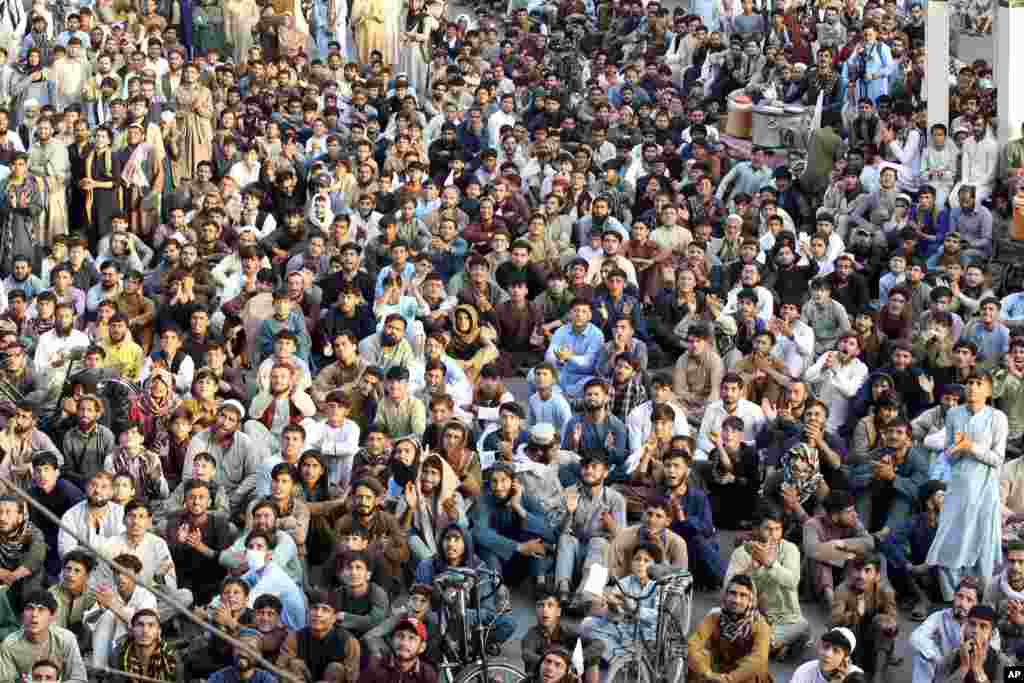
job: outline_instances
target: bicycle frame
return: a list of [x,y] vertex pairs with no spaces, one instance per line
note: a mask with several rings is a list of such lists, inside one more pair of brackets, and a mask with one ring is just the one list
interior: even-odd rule
[[[474,570],[451,568],[445,572],[458,575],[462,578],[454,605],[450,605],[447,600],[442,600],[442,609],[451,613],[453,606],[458,619],[462,624],[457,662],[442,661],[440,665],[442,670],[457,673],[468,666],[479,663],[483,667],[484,679],[488,680],[487,674],[488,658],[486,644],[490,633],[493,629],[497,614],[485,621],[482,606],[484,600],[496,593],[501,584],[501,576],[496,572],[484,569]],[[472,592],[472,608],[476,614],[476,624],[470,629],[467,624],[467,615],[466,594],[468,590]],[[488,574],[494,583],[492,591],[486,596],[481,595],[481,574]],[[480,656],[472,658],[474,639]],[[442,638],[448,633],[447,620],[445,627]]]
[[[635,601],[636,607],[632,610],[634,618],[633,642],[623,650],[623,655],[642,659],[656,680],[668,683],[680,683],[685,680],[685,663],[688,657],[687,640],[692,614],[693,582],[689,572],[681,571],[652,582],[652,586],[640,595],[632,594],[625,590],[617,579],[613,579],[620,592],[626,597]],[[641,603],[656,592],[660,590],[655,645],[651,645],[641,637],[641,622],[635,617]],[[682,609],[684,613],[681,624],[673,611],[679,600],[683,601]]]

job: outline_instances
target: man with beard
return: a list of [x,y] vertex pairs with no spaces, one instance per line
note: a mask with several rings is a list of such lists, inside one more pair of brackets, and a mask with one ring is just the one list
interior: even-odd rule
[[[28,367],[27,349],[21,341],[14,341],[6,344],[0,357],[4,363],[0,371],[0,376],[12,386],[25,401],[37,402],[45,398],[47,389],[34,371]],[[14,331],[5,331],[3,336],[16,334]],[[5,401],[5,408],[12,407],[9,402]],[[20,299],[24,303],[24,296]],[[17,297],[13,298],[17,301]]]
[[47,434],[36,428],[35,406],[26,402],[16,404],[14,414],[8,421],[6,427],[0,434],[0,452],[4,453],[0,461],[0,475],[27,489],[33,482],[33,465],[35,456],[44,453],[52,453],[59,468],[65,462],[63,457]]
[[14,496],[1,496],[0,501],[0,582],[9,587],[7,593],[7,598],[11,608],[15,613],[19,613],[25,606],[24,597],[41,588],[45,577],[44,566],[47,550],[44,535],[26,516],[23,504]]
[[264,669],[258,668],[254,655],[260,653],[262,637],[260,631],[252,628],[241,628],[238,633],[237,638],[241,646],[236,646],[234,654],[234,664],[219,670],[215,672],[207,679],[208,683],[236,683],[244,681],[246,683],[277,683],[277,677]]
[[163,186],[163,175],[162,150],[146,142],[145,121],[132,121],[127,128],[127,144],[115,154],[119,165],[125,169],[122,175],[122,187],[124,198],[124,209],[128,217],[132,232],[136,234],[150,234],[159,222],[158,214],[160,193]]
[[406,618],[399,622],[392,633],[391,642],[393,655],[387,659],[375,659],[368,668],[359,677],[360,683],[391,683],[395,681],[402,681],[406,683],[437,683],[438,677],[432,665],[420,658],[427,648],[428,636],[427,629],[424,623],[414,618]]
[[854,272],[854,265],[855,259],[849,254],[843,253],[835,260],[835,271],[826,276],[831,286],[832,298],[843,306],[848,314],[863,310],[869,305],[870,301],[869,289],[863,276]]
[[[113,479],[112,474],[100,471],[90,478],[85,488],[86,498],[69,509],[61,518],[62,525],[75,532],[77,536],[84,539],[93,547],[99,545],[103,540],[112,538],[124,532],[124,508],[111,500],[113,493]],[[57,549],[61,558],[77,548],[79,544],[76,538],[62,529],[57,536]]]
[[166,539],[175,568],[181,572],[181,588],[191,590],[197,605],[206,605],[220,590],[220,584],[226,574],[219,561],[221,552],[230,545],[234,532],[227,515],[209,512],[212,500],[210,484],[199,479],[192,479],[184,484],[184,505],[182,510],[171,513],[166,524]]
[[764,683],[771,680],[768,668],[771,628],[757,610],[757,596],[754,581],[747,575],[741,574],[732,578],[723,595],[720,609],[711,611],[699,624],[688,640],[688,671],[697,681],[745,681],[753,683]]
[[858,336],[850,331],[841,335],[837,343],[837,350],[824,352],[819,358],[805,373],[805,379],[816,386],[818,397],[829,407],[828,429],[836,433],[845,426],[849,418],[851,402],[868,376],[868,368],[858,357],[860,349]]
[[32,234],[38,244],[51,244],[54,236],[67,234],[68,228],[68,214],[66,186],[70,179],[71,171],[67,146],[53,138],[54,129],[49,119],[40,119],[35,128],[36,140],[29,150],[28,157],[28,169],[32,175],[40,178],[45,186],[48,199],[46,210],[38,223],[40,229]]
[[853,633],[845,627],[831,628],[822,636],[818,646],[818,658],[800,665],[793,673],[789,683],[842,683],[850,674],[863,671],[851,662],[851,655],[855,650],[857,641]]
[[660,485],[660,494],[668,497],[672,503],[672,512],[670,529],[686,541],[689,568],[697,585],[710,587],[717,590],[721,587],[725,572],[725,568],[720,552],[712,517],[711,505],[706,493],[699,487],[691,484],[692,455],[684,448],[673,448],[662,458],[662,475]]
[[238,430],[246,413],[241,404],[233,400],[227,400],[218,409],[215,425],[193,437],[183,467],[183,472],[192,472],[192,460],[197,453],[208,452],[213,456],[218,464],[218,483],[223,486],[229,498],[233,515],[241,513],[251,493],[258,483],[261,467],[267,456],[265,446]]
[[948,680],[971,681],[975,683],[993,683],[998,681],[1007,680],[1008,670],[1013,659],[999,651],[993,640],[996,632],[997,616],[995,610],[987,605],[978,604],[971,608],[962,627],[962,640],[959,647],[945,654],[940,664],[936,667],[935,680]]
[[125,314],[118,312],[111,317],[108,326],[108,339],[100,343],[106,355],[104,366],[115,371],[117,375],[130,382],[138,382],[141,374],[145,356],[141,346],[134,341],[129,333],[129,321]]
[[836,590],[831,612],[831,625],[847,627],[853,631],[862,647],[853,655],[853,661],[871,677],[877,676],[874,680],[885,680],[898,629],[898,615],[895,592],[881,574],[881,557],[873,551],[848,563],[846,581]]
[[287,425],[297,425],[304,422],[308,424],[317,411],[316,406],[305,391],[295,386],[296,367],[288,362],[276,362],[271,370],[269,388],[257,394],[250,405],[250,419],[245,426],[245,433],[255,441],[267,444],[272,456],[279,450],[281,431]]
[[556,539],[540,501],[525,492],[523,485],[515,479],[515,467],[510,463],[498,462],[489,469],[489,485],[470,512],[474,543],[481,559],[503,575],[525,564],[525,573],[539,583],[545,580],[553,561],[547,555],[547,546],[555,544]]
[[390,592],[394,588],[401,585],[403,564],[409,560],[410,553],[406,534],[392,514],[380,509],[379,502],[384,493],[383,487],[376,479],[361,479],[353,484],[352,492],[353,510],[339,519],[335,526],[335,532],[338,537],[348,536],[355,528],[366,530],[370,545],[368,549],[371,557],[376,562],[376,582]]
[[55,327],[41,336],[38,341],[34,359],[35,371],[41,378],[45,378],[47,386],[59,385],[67,375],[71,353],[77,350],[84,351],[91,343],[86,334],[74,328],[75,312],[73,304],[65,302],[57,305],[55,312]]
[[111,430],[98,422],[104,411],[103,402],[95,394],[84,394],[77,399],[77,419],[75,425],[64,435],[62,451],[65,457],[64,468],[64,476],[80,486],[102,470],[105,459],[115,448],[116,440]]
[[[556,585],[561,599],[568,600],[571,590],[572,578],[579,573],[582,577],[579,590],[586,584],[590,569],[596,564],[608,567],[608,548],[616,533],[626,525],[626,502],[622,495],[605,484],[609,469],[607,452],[604,447],[598,446],[576,451],[582,453],[580,464],[580,481],[563,492],[564,512],[559,526],[558,551],[555,570]],[[592,402],[597,405],[596,397],[591,395]],[[571,420],[568,429],[574,429]]]
[[379,367],[383,372],[395,367],[402,367],[409,372],[417,361],[412,346],[406,338],[406,331],[407,323],[401,315],[394,313],[387,316],[384,321],[383,329],[378,333],[363,339],[359,344],[359,355],[372,365]]
[[562,447],[580,454],[585,451],[600,450],[606,451],[610,470],[624,463],[627,452],[627,434],[625,425],[622,420],[610,413],[609,389],[605,380],[594,378],[586,382],[583,392],[585,412],[581,415],[575,415],[566,423],[562,438]]

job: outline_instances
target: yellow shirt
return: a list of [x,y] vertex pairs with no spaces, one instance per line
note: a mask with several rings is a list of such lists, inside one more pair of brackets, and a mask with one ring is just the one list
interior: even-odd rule
[[104,365],[108,368],[117,371],[123,379],[133,382],[138,382],[140,377],[144,361],[144,354],[142,349],[136,342],[124,338],[121,343],[117,344],[107,341],[101,345],[106,354]]

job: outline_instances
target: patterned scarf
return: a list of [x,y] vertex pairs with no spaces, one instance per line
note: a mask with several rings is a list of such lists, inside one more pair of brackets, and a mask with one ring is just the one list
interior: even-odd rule
[[[820,482],[823,478],[819,466],[819,457],[816,449],[804,443],[800,443],[791,448],[782,458],[783,473],[785,483],[795,486],[798,490],[801,504],[803,503],[816,493]],[[797,479],[793,470],[793,465],[797,462],[802,462],[811,467],[813,475],[802,479]]]
[[177,664],[176,658],[166,643],[161,642],[156,653],[148,660],[148,667],[137,655],[135,645],[130,645],[123,650],[117,669],[127,673],[172,682],[177,680],[177,674],[176,670]]
[[721,637],[732,643],[741,643],[751,640],[753,627],[759,615],[757,607],[758,600],[755,585],[750,605],[743,613],[733,614],[724,609],[720,609],[720,620],[719,624]]

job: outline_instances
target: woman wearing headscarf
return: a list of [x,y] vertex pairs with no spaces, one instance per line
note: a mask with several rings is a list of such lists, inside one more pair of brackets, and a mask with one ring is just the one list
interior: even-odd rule
[[166,459],[170,446],[169,419],[180,404],[174,390],[174,382],[170,373],[162,369],[153,369],[143,385],[140,405],[143,435],[145,447],[157,453],[162,459]]
[[499,350],[493,343],[493,333],[482,334],[479,313],[474,305],[460,304],[453,310],[452,338],[447,350],[449,355],[461,364],[471,384],[476,384],[483,366],[497,359]]
[[785,514],[784,537],[794,543],[801,544],[803,536],[803,525],[816,511],[829,492],[829,487],[821,473],[817,449],[805,443],[798,443],[787,451],[780,460],[782,472],[774,476],[765,486],[766,495],[774,499],[783,509]]

